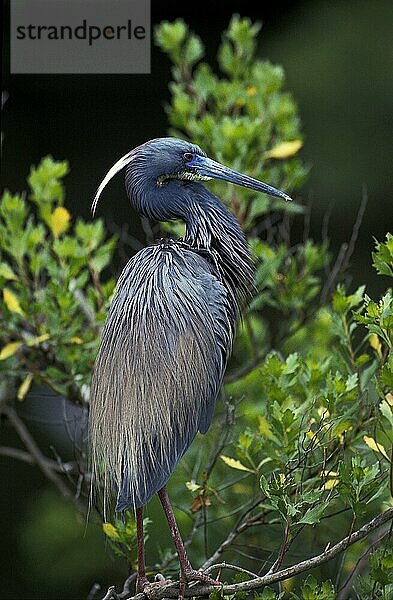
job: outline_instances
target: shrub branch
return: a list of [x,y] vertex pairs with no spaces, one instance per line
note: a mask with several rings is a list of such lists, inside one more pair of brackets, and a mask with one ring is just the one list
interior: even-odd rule
[[[330,548],[327,548],[324,552],[286,568],[260,577],[255,577],[244,582],[227,585],[223,585],[222,590],[222,595],[231,595],[237,592],[245,592],[259,589],[265,586],[289,579],[303,572],[308,571],[335,558],[343,552],[350,546],[366,537],[386,523],[393,519],[393,506],[376,517],[354,532],[344,538]],[[107,594],[105,598],[124,598],[124,600],[143,600],[148,596],[149,600],[160,600],[163,598],[178,598],[178,587],[174,585],[170,585],[160,588],[153,588],[148,594],[140,593],[133,596],[129,595],[125,596],[116,596],[112,587],[112,596]],[[202,585],[200,586],[193,586],[186,590],[185,597],[198,597],[208,595],[217,588],[209,585]]]

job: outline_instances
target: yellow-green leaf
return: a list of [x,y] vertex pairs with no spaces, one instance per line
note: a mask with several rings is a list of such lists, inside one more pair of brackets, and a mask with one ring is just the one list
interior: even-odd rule
[[262,415],[258,415],[259,434],[263,437],[267,438],[271,440],[277,441],[277,439],[271,430],[270,426],[266,418]]
[[37,337],[31,337],[25,342],[27,346],[31,347],[33,346],[37,346],[42,342],[47,340],[51,337],[50,336],[49,334],[43,334]]
[[191,491],[192,492],[196,492],[196,491],[201,489],[201,486],[197,484],[193,481],[189,481],[185,484],[187,488],[187,489]]
[[252,96],[256,95],[257,91],[257,88],[254,86],[249,86],[246,88],[246,92],[248,96]]
[[381,454],[390,462],[389,456],[388,455],[384,447],[372,438],[368,436],[363,436],[363,439],[367,446],[372,450]]
[[224,455],[221,455],[221,458],[225,464],[226,464],[231,468],[243,471],[251,472],[255,472],[253,470],[247,467],[240,462],[240,461]]
[[297,153],[303,145],[303,141],[299,140],[294,140],[280,143],[270,150],[264,153],[265,158],[284,159],[291,157]]
[[120,537],[119,534],[116,529],[111,523],[107,522],[103,523],[102,528],[106,536],[110,538],[111,540],[115,541],[119,541]]
[[338,437],[342,435],[345,431],[349,431],[352,430],[352,424],[350,420],[348,419],[342,419],[344,420],[338,422],[333,428],[333,436]]
[[3,262],[1,263],[0,264],[0,276],[8,280],[17,280],[17,277],[11,268],[7,263]]
[[2,349],[0,353],[0,360],[5,360],[15,354],[22,344],[22,342],[18,341],[14,342],[11,342],[5,345]]
[[38,344],[49,339],[50,338],[50,334],[46,333],[41,335],[36,338],[36,343]]
[[369,343],[372,348],[377,351],[378,356],[381,356],[382,352],[382,348],[381,343],[377,334],[373,333],[369,335]]
[[[329,490],[337,486],[338,482],[339,484],[338,472],[335,471],[331,471],[327,474],[327,478],[323,486],[324,491],[325,490]],[[322,471],[321,476],[323,477],[326,475]]]
[[81,345],[83,344],[83,340],[79,337],[78,336],[74,336],[70,338],[70,342],[74,344]]
[[19,303],[19,301],[15,294],[8,289],[9,288],[4,288],[3,293],[4,302],[8,309],[12,312],[20,314],[22,316],[26,315],[25,314],[21,307]]
[[31,384],[33,380],[33,374],[29,373],[25,378],[19,387],[17,393],[17,400],[22,401],[26,395],[30,388]]
[[55,237],[57,237],[63,233],[69,228],[71,216],[67,209],[61,206],[55,209],[52,213],[50,217],[49,225],[52,232]]

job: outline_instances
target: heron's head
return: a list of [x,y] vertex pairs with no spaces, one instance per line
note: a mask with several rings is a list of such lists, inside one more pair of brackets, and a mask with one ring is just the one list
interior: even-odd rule
[[138,197],[148,196],[154,193],[156,198],[171,198],[179,196],[179,186],[183,192],[185,187],[194,183],[214,179],[219,179],[287,200],[291,200],[289,196],[269,185],[227,167],[207,157],[205,152],[198,146],[184,140],[169,137],[153,139],[139,146],[121,158],[108,172],[98,189],[92,205],[92,210],[94,214],[99,198],[103,190],[112,177],[122,169],[126,167],[126,186],[131,199],[139,209]]

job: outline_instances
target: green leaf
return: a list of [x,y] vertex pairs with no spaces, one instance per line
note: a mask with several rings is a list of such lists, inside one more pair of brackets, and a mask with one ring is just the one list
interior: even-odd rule
[[376,269],[378,274],[382,275],[393,276],[393,235],[389,233],[386,236],[386,243],[376,241],[376,251],[372,253],[373,263],[374,268]]
[[0,214],[7,229],[11,231],[14,234],[20,235],[21,230],[23,229],[28,212],[28,208],[26,203],[20,195],[11,195],[9,192],[5,191],[0,202]]
[[352,390],[357,388],[358,378],[358,374],[356,373],[352,373],[354,374],[349,375],[345,383],[345,390],[346,392],[350,392]]
[[61,179],[69,172],[68,161],[55,161],[50,155],[42,159],[38,167],[32,167],[30,174],[28,178],[28,182],[32,192],[31,197],[34,202],[38,205],[41,215],[48,214],[45,209],[45,205],[51,205],[56,200],[61,204],[64,199],[64,188]]
[[163,51],[167,52],[175,64],[179,63],[182,58],[182,47],[188,32],[188,28],[183,19],[178,19],[172,23],[165,21],[155,28],[154,33],[155,42]]
[[188,40],[185,46],[184,53],[184,60],[187,65],[191,67],[198,61],[203,57],[204,51],[203,44],[198,36],[192,35]]
[[390,405],[386,399],[384,399],[381,403],[379,408],[382,415],[389,421],[393,431],[393,407]]
[[304,515],[298,522],[299,523],[313,525],[319,522],[329,504],[329,501],[322,501],[317,506],[308,509]]

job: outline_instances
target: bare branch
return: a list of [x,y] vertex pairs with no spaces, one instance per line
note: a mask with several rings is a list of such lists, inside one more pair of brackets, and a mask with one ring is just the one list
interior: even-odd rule
[[86,514],[86,508],[81,501],[77,498],[52,466],[50,461],[44,456],[37,444],[24,423],[19,417],[14,409],[7,405],[2,405],[1,410],[7,417],[21,440],[39,468],[48,480],[52,482],[64,498],[71,500],[80,512]]
[[343,272],[345,272],[349,266],[350,259],[351,259],[353,254],[358,237],[361,225],[366,208],[368,200],[367,191],[364,186],[362,192],[362,197],[361,201],[352,231],[344,261],[342,267]]
[[367,192],[363,187],[362,198],[358,211],[349,242],[347,243],[343,243],[340,249],[336,260],[323,288],[320,299],[321,304],[325,302],[333,288],[336,284],[340,275],[348,269],[350,260],[353,254],[363,218],[367,204]]
[[26,463],[31,465],[35,465],[36,461],[30,453],[20,449],[6,446],[2,446],[0,449],[0,455],[22,461]]
[[287,520],[285,528],[283,540],[280,548],[278,558],[273,564],[271,568],[267,574],[273,573],[278,571],[284,559],[285,554],[288,548],[289,542],[290,526],[290,522],[291,521]]
[[[21,449],[12,447],[4,446],[0,446],[0,455],[3,456],[16,459],[31,465],[36,465],[36,461],[32,454]],[[48,467],[53,470],[60,473],[71,473],[75,471],[75,466],[72,462],[63,463],[44,457],[44,459]]]
[[[224,585],[222,589],[223,595],[230,595],[240,591],[248,591],[255,590],[274,583],[288,579],[303,572],[308,571],[318,566],[331,560],[342,553],[350,546],[366,537],[380,527],[393,519],[393,506],[367,523],[349,536],[347,536],[330,548],[320,554],[274,573],[270,573],[260,577],[254,578],[244,582],[234,584]],[[160,600],[163,598],[178,598],[178,587],[173,585],[169,585],[161,588],[153,589],[149,592],[148,596],[149,600]],[[200,586],[193,586],[185,591],[185,597],[209,595],[216,587],[205,584]],[[142,593],[134,596],[129,596],[127,600],[146,600],[146,595]]]

